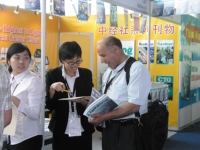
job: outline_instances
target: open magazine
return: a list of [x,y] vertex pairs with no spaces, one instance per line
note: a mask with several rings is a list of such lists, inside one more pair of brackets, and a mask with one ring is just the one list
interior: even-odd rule
[[[114,101],[105,94],[101,95],[98,91],[93,88],[91,96],[91,98],[94,99],[90,101],[85,111],[84,110],[84,115],[89,118],[92,119],[94,119],[90,116],[93,114],[100,113],[104,114],[102,113],[106,113],[110,111],[111,111],[118,106]],[[96,95],[93,95],[94,94]]]

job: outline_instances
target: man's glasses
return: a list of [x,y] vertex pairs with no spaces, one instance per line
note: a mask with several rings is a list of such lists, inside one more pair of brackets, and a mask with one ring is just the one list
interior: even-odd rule
[[80,65],[83,61],[84,60],[79,60],[75,62],[69,62],[65,60],[68,64],[72,66],[73,65],[75,64]]

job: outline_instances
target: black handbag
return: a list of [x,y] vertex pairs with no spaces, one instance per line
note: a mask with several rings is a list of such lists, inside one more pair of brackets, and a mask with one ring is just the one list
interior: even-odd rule
[[140,114],[139,112],[135,113],[137,119],[135,119],[134,128],[136,144],[136,150],[162,150],[163,147],[167,138],[168,130],[168,115],[169,115],[168,111],[166,107],[161,101],[157,100],[155,101],[150,103],[148,107],[148,112],[140,116]]
[[55,128],[56,123],[56,119],[55,116],[56,112],[54,109],[51,113],[52,116],[49,123],[48,128],[51,132],[53,132]]

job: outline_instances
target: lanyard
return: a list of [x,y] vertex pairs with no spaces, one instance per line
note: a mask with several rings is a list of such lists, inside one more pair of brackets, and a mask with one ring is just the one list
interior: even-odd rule
[[104,94],[106,94],[109,87],[116,77],[120,76],[119,75],[122,71],[124,67],[122,67],[110,81],[109,81],[112,71],[110,73],[107,80],[104,92]]
[[[67,90],[69,90],[71,92],[68,94],[70,97],[70,98],[74,96],[75,93],[76,81],[75,79],[73,90],[73,94],[70,93],[72,93],[70,89],[68,83],[66,79],[65,78]],[[73,113],[74,111],[74,102],[71,102],[71,109]]]
[[20,83],[21,81],[15,86],[15,87],[11,95],[13,95],[16,89]]
[[[17,84],[13,90],[13,91],[11,95],[13,95],[16,89],[22,80],[18,83]],[[15,77],[13,75],[12,81],[13,81]],[[11,83],[10,86],[12,85]],[[15,82],[15,81],[14,80],[14,82]]]
[[[19,84],[18,82],[13,90],[12,95],[13,95],[16,89],[20,83],[25,77],[28,73],[26,73],[23,77],[19,82]],[[12,82],[14,80],[14,76],[13,75]],[[12,85],[12,84],[11,83],[11,85]]]

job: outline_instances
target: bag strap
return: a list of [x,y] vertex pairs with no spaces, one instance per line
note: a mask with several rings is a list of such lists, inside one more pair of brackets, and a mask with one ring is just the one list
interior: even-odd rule
[[[135,58],[131,57],[129,57],[124,67],[124,71],[126,72],[126,78],[127,86],[129,84],[130,72],[130,68],[132,64],[136,61],[137,61]],[[139,118],[140,117],[140,113],[138,111],[137,113],[136,111],[135,116]],[[151,96],[149,92],[148,97],[148,99],[151,100]]]
[[127,86],[129,84],[130,72],[130,68],[132,64],[136,61],[137,61],[135,58],[131,57],[130,56],[126,62],[125,67],[124,65],[124,70],[126,73],[126,78]]

